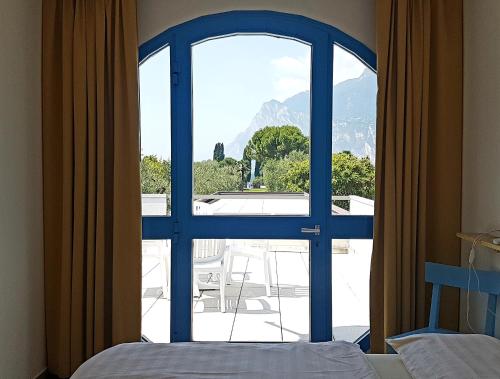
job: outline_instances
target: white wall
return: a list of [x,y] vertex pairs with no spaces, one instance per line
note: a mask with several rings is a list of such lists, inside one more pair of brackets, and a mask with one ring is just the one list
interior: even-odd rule
[[139,0],[138,5],[139,29],[139,42],[143,43],[170,27],[198,17],[204,15],[233,10],[268,10],[303,15],[334,26],[364,43],[373,50],[375,49],[375,0],[250,0],[184,0],[180,1],[168,0]]
[[[500,47],[500,0],[464,0],[464,126],[462,226],[464,231],[481,232],[500,228]],[[470,321],[474,329],[481,330],[484,325],[485,306],[484,297],[473,296],[471,300]],[[500,271],[500,255],[479,248],[475,264],[479,268]],[[466,326],[466,301],[463,295],[461,324],[462,330],[469,330]],[[462,247],[462,261],[466,265],[470,244],[463,242]],[[497,322],[497,335],[500,335],[500,322]],[[496,313],[500,314],[500,307]]]
[[0,50],[2,54],[0,61],[0,176],[1,180],[0,201],[0,378],[32,378],[45,368],[44,307],[43,296],[42,184],[41,147],[41,2],[37,0],[1,0],[0,5]]

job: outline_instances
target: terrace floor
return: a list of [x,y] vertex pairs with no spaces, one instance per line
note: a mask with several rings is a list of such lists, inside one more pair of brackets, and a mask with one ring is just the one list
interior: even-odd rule
[[[239,256],[235,257],[231,284],[226,285],[226,312],[221,314],[219,290],[200,288],[200,297],[193,297],[193,340],[202,341],[258,341],[281,342],[309,340],[309,253],[302,251],[271,251],[270,256],[272,283],[270,296],[266,295],[263,265],[262,260]],[[371,251],[371,241],[351,241],[351,247],[342,253],[332,253],[332,273],[333,331],[334,339],[353,341],[368,329],[369,319],[368,286]],[[157,256],[143,255],[142,328],[143,335],[153,342],[170,342],[170,300],[163,295],[161,266]],[[201,281],[216,284],[217,280],[209,274],[201,275]]]

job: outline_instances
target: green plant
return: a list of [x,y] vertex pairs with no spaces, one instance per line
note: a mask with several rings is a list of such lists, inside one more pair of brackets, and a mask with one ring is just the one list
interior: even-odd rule
[[284,126],[268,126],[256,131],[245,147],[244,154],[244,159],[249,160],[254,159],[261,167],[267,160],[274,159],[285,159],[292,151],[302,152],[307,154],[309,149],[309,139],[303,135],[299,127],[286,125]]
[[218,162],[223,161],[225,157],[224,150],[224,144],[220,142],[217,142],[214,148],[213,156],[213,160]]
[[141,186],[141,192],[145,194],[165,194],[171,192],[171,164],[170,160],[164,160],[154,155],[149,155],[142,158],[140,164]]
[[370,199],[374,199],[375,193],[375,168],[368,157],[358,158],[348,151],[344,151],[339,153],[333,154],[332,159],[332,185],[333,195],[356,195]]
[[221,191],[239,191],[241,188],[241,173],[237,165],[226,165],[216,161],[210,160],[205,161],[194,162],[193,172],[194,176],[194,193],[199,195],[208,194],[212,194]]
[[263,184],[262,176],[261,178],[260,176],[255,178],[254,179],[252,183],[253,188],[260,188]]

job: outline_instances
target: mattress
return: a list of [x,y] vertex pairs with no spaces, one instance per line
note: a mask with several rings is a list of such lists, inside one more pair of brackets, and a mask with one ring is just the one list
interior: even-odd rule
[[[391,367],[381,368],[385,363],[378,357],[369,358],[360,350],[358,345],[342,341],[321,343],[260,344],[248,343],[243,344],[227,343],[184,343],[168,344],[136,343],[122,344],[101,352],[83,364],[71,378],[76,379],[101,379],[122,378],[126,379],[173,378],[202,378],[206,379],[219,378],[335,378],[342,379],[363,378],[367,379],[386,378],[401,378],[401,366],[399,361],[391,359],[386,363]],[[377,375],[376,367],[382,370],[383,375]]]

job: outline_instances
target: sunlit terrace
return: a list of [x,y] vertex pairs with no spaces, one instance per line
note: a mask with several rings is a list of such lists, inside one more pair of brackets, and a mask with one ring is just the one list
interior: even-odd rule
[[[194,240],[192,253],[193,257],[193,340],[204,341],[288,341],[309,340],[309,257],[309,242],[305,240]],[[332,240],[332,273],[333,333],[334,339],[354,341],[369,329],[369,271],[371,255],[371,240]],[[170,342],[170,240],[144,240],[143,244],[142,333],[148,339],[155,342]],[[282,215],[305,214],[309,208],[308,196],[301,194],[276,194],[254,193],[222,194],[198,196],[193,205],[195,214],[210,215]],[[333,206],[333,214],[373,214],[373,201],[355,196],[334,197]],[[143,215],[166,215],[168,198],[164,195],[143,195]]]

